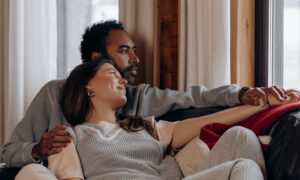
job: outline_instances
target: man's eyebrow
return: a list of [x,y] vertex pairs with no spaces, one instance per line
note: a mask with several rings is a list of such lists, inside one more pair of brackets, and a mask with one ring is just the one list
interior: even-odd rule
[[130,46],[128,45],[120,45],[119,48],[130,48]]
[[[119,48],[126,48],[130,49],[131,47],[128,45],[120,45]],[[135,49],[136,47],[136,45],[135,45],[131,48]]]

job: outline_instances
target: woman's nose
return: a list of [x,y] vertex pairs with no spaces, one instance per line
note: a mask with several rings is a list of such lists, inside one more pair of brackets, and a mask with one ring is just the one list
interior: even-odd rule
[[128,83],[129,82],[125,79],[121,77],[119,82],[121,83],[119,84],[123,84],[125,87]]

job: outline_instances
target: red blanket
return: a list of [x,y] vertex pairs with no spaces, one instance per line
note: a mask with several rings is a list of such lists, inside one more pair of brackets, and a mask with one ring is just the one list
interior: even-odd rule
[[242,126],[252,130],[255,134],[260,135],[264,135],[265,132],[275,121],[277,119],[284,114],[294,110],[300,109],[300,102],[295,102],[297,103],[292,103],[273,107],[265,111],[260,112],[252,116],[237,124],[233,125],[226,125],[218,123],[215,123],[209,124],[205,126],[201,129],[200,135],[200,139],[204,141],[209,147],[211,150],[213,147],[220,137],[225,131],[231,127],[236,126]]

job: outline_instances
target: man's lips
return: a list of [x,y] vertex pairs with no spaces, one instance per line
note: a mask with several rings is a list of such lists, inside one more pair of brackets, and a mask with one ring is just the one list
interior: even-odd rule
[[136,67],[132,68],[129,72],[134,75],[136,75],[138,73],[138,69],[139,68]]

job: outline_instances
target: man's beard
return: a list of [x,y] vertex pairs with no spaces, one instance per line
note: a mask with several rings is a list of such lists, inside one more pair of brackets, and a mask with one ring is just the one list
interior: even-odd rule
[[138,69],[138,65],[139,64],[135,63],[130,66],[124,69],[123,73],[122,71],[122,75],[128,82],[128,84],[133,84],[135,81],[136,75],[137,77]]

